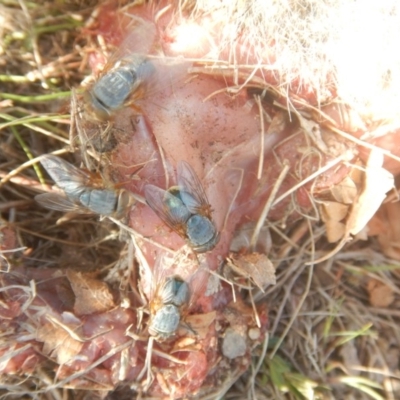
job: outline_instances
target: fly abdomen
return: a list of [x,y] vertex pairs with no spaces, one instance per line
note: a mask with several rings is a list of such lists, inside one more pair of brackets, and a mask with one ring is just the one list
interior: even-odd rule
[[190,217],[187,222],[186,227],[186,233],[192,247],[198,252],[204,252],[209,250],[214,247],[218,240],[219,236],[216,231],[214,225],[208,218],[198,214],[195,214]]
[[180,312],[178,308],[174,305],[168,304],[159,309],[156,313],[152,319],[150,324],[149,329],[150,334],[161,340],[167,339],[175,334],[179,326],[180,320]]

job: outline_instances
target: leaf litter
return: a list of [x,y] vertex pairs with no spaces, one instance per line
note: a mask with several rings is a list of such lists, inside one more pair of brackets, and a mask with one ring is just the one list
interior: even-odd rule
[[[255,302],[268,301],[271,322],[269,349],[284,335],[284,339],[272,358],[266,348],[266,358],[260,349],[254,349],[254,370],[259,357],[263,357],[257,375],[247,372],[240,380],[234,370],[228,386],[233,385],[228,394],[229,398],[302,398],[300,393],[311,398],[397,398],[400,391],[397,383],[400,378],[399,363],[399,307],[400,268],[398,218],[400,211],[398,203],[386,202],[389,192],[394,186],[393,177],[382,167],[383,153],[373,149],[365,166],[356,166],[362,174],[362,180],[342,181],[331,188],[334,201],[326,202],[319,200],[324,230],[306,217],[293,228],[282,223],[266,220],[264,227],[273,233],[273,243],[268,255],[253,253],[242,255],[236,254],[231,257],[234,271],[242,278],[251,280],[260,291],[254,293]],[[87,249],[81,253],[82,266],[95,265],[98,261],[92,250],[93,246],[105,256],[101,267],[105,268],[120,256],[121,246],[113,241],[104,240],[107,236],[99,227],[100,222],[77,216],[63,226],[57,226],[55,217],[40,209],[30,207],[19,211],[24,218],[14,220],[12,211],[2,223],[8,228],[2,230],[2,255],[15,273],[17,264],[34,265],[36,259],[45,260],[46,265],[59,265],[64,244],[53,239],[59,237],[71,246],[78,242],[88,243]],[[54,356],[59,364],[66,364],[78,354],[83,345],[76,334],[80,325],[70,321],[61,326],[50,322],[38,327],[34,323],[28,301],[21,310],[8,304],[7,315],[21,313],[28,318],[18,328],[35,335],[37,340],[46,339],[45,355]],[[75,398],[85,398],[84,391],[74,389],[67,379],[63,387],[51,387],[49,383],[55,376],[49,376],[39,369],[33,369],[33,375],[19,379],[2,376],[2,394],[19,398],[32,392],[32,385],[58,399],[66,392]],[[97,305],[102,295],[106,300],[106,310],[114,305],[107,288],[101,280],[88,278],[85,287],[80,286],[81,272],[69,272],[69,279],[78,303],[89,300],[89,310],[81,309],[79,314],[103,310]],[[313,249],[324,249],[326,245],[326,234],[329,242],[340,241],[341,249],[337,248],[322,260],[311,276],[306,266]],[[17,348],[11,326],[4,325],[2,331],[2,348],[11,349],[7,359],[28,350],[29,346]],[[21,153],[13,141],[14,155],[2,152],[3,168],[8,172],[19,167]],[[8,183],[5,187],[10,197],[18,199],[32,197],[30,183],[19,182],[16,190]],[[51,68],[39,74],[40,68],[35,68],[33,77],[38,80],[60,77]],[[318,150],[323,152],[329,149],[318,134],[311,139]],[[368,226],[368,242],[357,241],[346,243],[362,231]],[[15,282],[2,276],[2,293],[10,291]],[[74,57],[59,60],[72,74],[74,70],[69,60],[80,60],[73,51]],[[42,105],[33,104],[32,110],[26,108],[23,113],[47,113]],[[43,137],[40,146],[54,150],[54,143]],[[21,286],[35,298],[35,293],[26,279]],[[36,176],[25,171],[24,176],[39,187]],[[211,315],[199,324],[198,330],[212,321],[215,316]],[[49,309],[43,304],[34,308],[44,314]],[[314,130],[314,123],[310,122],[302,128]],[[8,83],[7,91],[12,92],[16,86]],[[67,224],[71,233],[64,239]],[[94,298],[86,297],[86,292],[93,292]],[[81,77],[74,76],[70,79],[78,81]],[[98,397],[98,392],[92,392],[93,398]],[[286,330],[289,320],[291,329]],[[310,286],[306,282],[311,277]]]

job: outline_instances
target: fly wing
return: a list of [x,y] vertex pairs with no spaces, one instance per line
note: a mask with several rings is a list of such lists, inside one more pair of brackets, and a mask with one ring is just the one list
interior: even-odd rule
[[[163,294],[164,287],[171,267],[169,260],[164,255],[160,254],[156,258],[154,266],[151,271],[151,275],[144,278],[143,274],[141,277],[141,285],[145,282],[150,282],[150,291],[148,296],[150,311],[153,314],[163,306],[165,297]],[[141,271],[145,271],[142,268]]]
[[181,189],[181,197],[186,206],[192,214],[201,214],[206,216],[211,219],[210,206],[202,185],[198,177],[190,165],[184,161],[180,161],[177,168],[177,176],[178,184]]
[[181,212],[179,207],[171,207],[167,205],[177,201],[177,198],[168,192],[156,186],[148,184],[150,185],[146,185],[144,190],[145,194],[146,202],[159,217],[172,229],[182,236],[185,236],[185,231],[184,226],[186,222],[187,218],[187,211],[185,206],[183,212]]
[[[93,143],[97,143],[96,140],[100,142],[100,148],[101,150],[104,146],[103,142],[108,142],[108,137],[107,124],[97,120],[95,124],[86,118],[85,119],[84,105],[82,102],[81,96],[76,89],[72,88],[71,93],[71,102],[70,106],[71,112],[71,118],[70,141],[74,148],[79,148],[83,162],[87,169],[91,170],[95,170],[92,159],[96,151],[96,147]],[[94,152],[90,150],[95,150]]]
[[190,278],[188,283],[190,292],[190,300],[188,306],[189,309],[195,308],[197,300],[202,296],[208,296],[208,285],[209,279],[211,275],[208,268],[200,265],[198,269]]
[[47,155],[41,159],[41,163],[48,173],[58,186],[60,188],[66,193],[67,197],[74,199],[79,199],[80,195],[85,189],[85,184],[89,181],[90,177],[86,172],[73,166],[73,165],[62,159],[53,155]]
[[80,206],[69,199],[55,193],[43,193],[35,196],[35,200],[44,207],[50,209],[65,212],[74,212],[82,214],[91,214],[90,210],[88,210]]
[[129,24],[125,29],[126,32],[124,32],[125,38],[115,51],[109,58],[103,70],[106,71],[113,67],[119,60],[135,55],[141,54],[142,55],[147,55],[154,42],[156,35],[156,28],[154,24],[139,17],[133,17]]
[[107,215],[109,216],[114,214],[116,210],[118,199],[118,193],[112,190],[102,189],[95,189],[91,190],[88,190],[82,193],[80,197],[80,203],[89,209],[98,214],[103,215]]

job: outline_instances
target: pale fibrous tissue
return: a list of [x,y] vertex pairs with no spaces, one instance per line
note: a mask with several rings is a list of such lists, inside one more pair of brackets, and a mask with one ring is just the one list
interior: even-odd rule
[[[21,270],[22,276],[3,278],[9,284],[26,284],[24,297],[17,289],[8,290],[10,328],[27,319],[25,309],[31,309],[37,332],[16,355],[0,365],[2,374],[30,373],[46,359],[51,359],[57,377],[51,387],[90,389],[108,394],[121,385],[136,393],[161,398],[215,398],[222,396],[251,363],[252,351],[264,342],[268,329],[268,298],[252,306],[249,297],[276,282],[264,227],[266,219],[291,225],[315,207],[315,202],[335,198],[331,191],[348,177],[353,163],[365,164],[369,153],[353,137],[392,150],[391,143],[398,135],[398,91],[400,56],[396,46],[400,32],[399,9],[396,0],[369,4],[361,1],[203,1],[183,2],[163,1],[117,6],[112,2],[98,7],[88,28],[104,39],[112,55],[102,59],[96,51],[89,56],[94,75],[72,93],[71,110],[76,131],[71,140],[81,162],[81,169],[56,156],[43,157],[42,165],[63,193],[38,195],[38,202],[51,209],[101,215],[112,219],[121,228],[121,239],[127,242],[128,255],[116,265],[124,269],[125,282],[118,281],[122,275],[109,273],[102,281],[91,274],[49,270]],[[40,296],[30,298],[29,280],[51,281],[36,288]],[[384,166],[393,174],[400,171],[398,163],[386,156]]]

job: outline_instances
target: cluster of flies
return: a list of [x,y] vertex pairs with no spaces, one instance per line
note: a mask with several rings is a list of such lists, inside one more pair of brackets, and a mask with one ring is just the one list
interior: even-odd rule
[[[135,54],[119,56],[121,49],[106,65],[97,80],[79,98],[83,106],[76,117],[77,128],[82,138],[85,133],[85,124],[97,127],[97,134],[90,137],[92,143],[97,141],[107,142],[107,137],[112,130],[113,120],[119,111],[129,105],[135,110],[135,98],[142,96],[141,91],[145,90],[146,82],[154,72],[154,65],[146,57]],[[196,253],[200,253],[212,250],[218,242],[219,236],[211,216],[211,208],[199,178],[188,163],[181,161],[177,169],[177,185],[166,189],[151,185],[145,185],[145,197],[147,203],[163,222],[185,239]],[[46,208],[66,212],[89,213],[105,216],[123,217],[134,204],[134,196],[128,191],[113,184],[107,185],[99,172],[92,172],[88,169],[78,168],[66,161],[54,155],[46,155],[41,158],[42,165],[64,194],[46,193],[36,196],[36,200]],[[166,340],[175,334],[180,324],[182,309],[189,306],[190,293],[189,284],[178,276],[172,276],[160,280],[150,301],[150,312],[149,333],[158,340]],[[73,92],[72,103],[76,107],[77,95]]]

